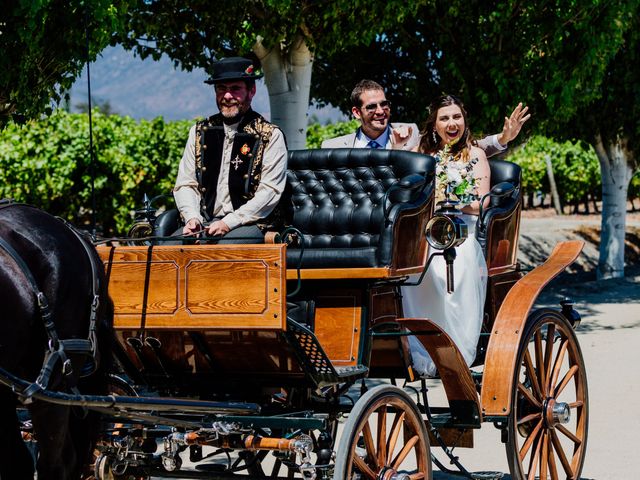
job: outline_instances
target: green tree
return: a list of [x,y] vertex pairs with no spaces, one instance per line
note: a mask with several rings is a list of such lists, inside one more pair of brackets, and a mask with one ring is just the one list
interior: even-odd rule
[[[633,171],[638,168],[637,154],[640,100],[639,28],[640,0],[546,0],[539,2],[460,0],[447,1],[437,0],[424,5],[402,24],[380,36],[364,51],[349,50],[319,57],[313,92],[319,99],[339,105],[346,111],[347,90],[357,79],[368,76],[382,81],[387,88],[398,117],[412,117],[414,121],[426,118],[425,107],[431,99],[444,91],[462,96],[469,111],[474,131],[495,131],[495,122],[519,101],[527,101],[535,116],[528,127],[559,139],[579,138],[592,144],[601,164],[603,196],[602,237],[598,278],[618,277],[624,274],[624,236],[627,188]],[[344,64],[351,64],[351,69],[341,69]]]
[[[59,102],[80,72],[88,58],[92,60],[113,39],[113,34],[122,24],[123,14],[133,0],[87,0],[80,2],[69,0],[19,0],[3,3],[0,13],[0,98],[0,128],[11,115],[17,113],[28,118],[37,118],[41,113],[51,113],[51,101]],[[87,53],[87,30],[90,48]]]
[[316,148],[320,148],[322,143],[324,140],[351,133],[355,131],[359,126],[359,122],[355,119],[347,122],[338,122],[322,126],[318,123],[310,124],[307,131],[306,147],[311,149]]
[[538,192],[550,193],[545,157],[550,157],[554,174],[555,181],[563,204],[572,204],[576,210],[579,203],[584,203],[588,209],[587,199],[601,187],[600,176],[600,169],[597,157],[592,147],[580,141],[574,142],[569,141],[557,142],[550,138],[534,134],[525,144],[511,152],[509,159],[521,166],[523,175],[522,184],[523,195],[532,199]]
[[[428,0],[407,3],[402,0],[379,2],[367,0],[329,0],[320,2],[315,0],[249,0],[233,2],[202,0],[179,1],[175,0],[149,0],[130,10],[129,27],[130,34],[124,42],[127,47],[136,49],[143,58],[150,55],[158,59],[163,52],[188,71],[196,66],[208,69],[213,58],[252,53],[261,61],[270,98],[271,119],[284,130],[290,148],[304,148],[310,85],[314,58],[318,54],[330,54],[347,46],[367,45],[383,32],[414,13],[417,7]],[[343,68],[351,68],[347,62]]]
[[627,30],[622,47],[607,67],[605,76],[599,90],[602,94],[595,101],[579,111],[576,120],[579,131],[594,147],[601,167],[602,183],[602,218],[600,252],[598,268],[598,278],[621,277],[624,273],[624,258],[626,223],[626,208],[630,192],[633,196],[632,179],[640,170],[640,63],[640,1],[629,2],[635,5],[632,27]]
[[[11,122],[0,133],[0,198],[10,198],[32,204],[71,221],[77,225],[90,226],[92,218],[91,211],[87,209],[91,202],[92,173],[90,168],[88,118],[87,114],[70,114],[60,109],[50,116],[21,125]],[[95,193],[98,202],[96,214],[98,225],[105,234],[125,234],[131,224],[133,209],[141,204],[142,196],[146,193],[151,197],[162,194],[169,195],[175,182],[176,168],[184,148],[184,139],[189,132],[190,121],[165,123],[162,118],[137,122],[129,117],[101,114],[96,107],[93,111],[94,146],[98,154],[93,166]]]

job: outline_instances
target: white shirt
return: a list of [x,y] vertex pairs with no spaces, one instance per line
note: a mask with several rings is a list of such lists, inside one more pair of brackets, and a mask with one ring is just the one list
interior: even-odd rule
[[[238,124],[224,126],[225,136],[220,173],[218,179],[216,199],[212,216],[219,218],[231,229],[243,225],[252,224],[267,217],[273,210],[280,199],[286,185],[287,151],[283,134],[278,128],[274,129],[271,138],[264,151],[260,183],[253,198],[234,211],[231,201],[228,186],[228,179],[233,139],[237,131]],[[203,220],[200,210],[201,198],[195,174],[195,124],[190,130],[186,146],[180,163],[175,186],[173,191],[176,204],[185,223],[191,219],[196,217],[202,224]]]
[[498,140],[499,134],[496,134],[489,137],[491,139],[491,143],[499,152],[503,151],[507,149],[507,145],[501,145]]

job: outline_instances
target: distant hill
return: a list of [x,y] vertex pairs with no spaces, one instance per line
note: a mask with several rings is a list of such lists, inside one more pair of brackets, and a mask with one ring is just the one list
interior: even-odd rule
[[[106,48],[100,57],[90,65],[91,85],[93,102],[103,103],[108,102],[113,113],[130,116],[137,119],[150,119],[161,116],[166,120],[190,119],[207,116],[217,112],[212,86],[203,83],[207,76],[203,69],[187,72],[175,68],[171,60],[164,55],[160,61],[149,59],[142,60],[119,46]],[[77,80],[71,91],[71,111],[77,111],[78,104],[87,103],[86,69],[82,76]],[[260,79],[253,103],[254,109],[268,118],[270,113],[268,95],[264,82]],[[345,118],[337,109],[330,107],[319,110],[311,108],[309,114],[322,123]]]

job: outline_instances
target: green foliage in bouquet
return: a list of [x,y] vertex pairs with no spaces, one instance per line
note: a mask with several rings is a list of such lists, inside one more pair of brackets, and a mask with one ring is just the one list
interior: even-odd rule
[[436,160],[436,202],[441,202],[448,198],[452,200],[460,202],[461,205],[467,205],[479,199],[477,189],[479,183],[475,177],[473,168],[478,159],[471,159],[465,160],[461,153],[455,156],[451,154],[450,145],[446,145],[443,149],[437,152],[435,156]]
[[[21,126],[11,123],[0,133],[0,197],[29,203],[67,219],[80,226],[89,226],[91,222],[91,166],[89,148],[88,116],[84,114],[71,114],[60,109],[46,119],[31,122]],[[96,160],[94,166],[97,224],[105,235],[125,233],[131,223],[133,210],[140,205],[143,195],[170,194],[191,122],[185,121],[167,123],[161,118],[137,122],[131,118],[114,115],[106,116],[95,110],[93,114],[94,147]]]

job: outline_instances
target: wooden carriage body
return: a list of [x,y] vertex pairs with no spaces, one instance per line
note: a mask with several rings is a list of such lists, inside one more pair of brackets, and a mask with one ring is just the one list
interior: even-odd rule
[[[332,366],[337,369],[356,368],[374,377],[415,379],[401,336],[369,335],[403,318],[399,286],[406,275],[421,273],[427,261],[429,249],[423,232],[434,210],[433,189],[434,159],[409,152],[325,150],[312,152],[292,152],[289,179],[294,225],[313,238],[303,251],[302,268],[295,268],[301,253],[300,246],[288,249],[284,244],[246,245],[132,246],[102,247],[98,249],[105,265],[115,306],[115,328],[121,347],[145,383],[176,377],[184,388],[202,389],[200,383],[229,386],[255,377],[254,382],[274,385],[301,382],[309,386],[319,383],[305,375],[305,365],[287,340],[287,316],[309,328]],[[396,206],[404,205],[389,231],[388,262],[376,264],[370,252],[358,246],[336,248],[336,259],[327,261],[326,248],[312,245],[326,239],[355,236],[336,216],[341,209],[350,208],[352,219],[358,202],[383,203],[400,178],[418,174],[428,180],[412,187],[419,200],[400,190]],[[491,215],[488,228],[483,229],[488,261],[489,277],[484,331],[489,332],[504,297],[521,276],[516,260],[520,205],[515,194]],[[494,164],[495,182],[519,180],[519,168],[497,160]],[[489,337],[485,335],[479,346],[478,363],[483,361]],[[380,217],[371,228],[384,230],[387,219]],[[286,306],[307,309],[303,320]],[[308,211],[325,220],[322,226],[315,224]],[[396,175],[392,171],[393,162],[404,164]],[[287,291],[299,290],[294,298],[287,300]],[[366,215],[373,218],[376,207],[371,205]],[[342,198],[349,198],[348,206],[338,204]],[[463,376],[467,366],[457,365]],[[388,204],[377,208],[390,210]],[[296,210],[308,210],[296,216]],[[336,203],[326,208],[327,201]]]
[[[469,433],[487,420],[499,425],[514,424],[514,405],[519,406],[523,344],[529,343],[530,310],[540,290],[576,258],[581,249],[580,241],[560,244],[545,264],[526,275],[519,270],[516,259],[520,221],[520,168],[505,161],[492,161],[492,183],[509,182],[516,188],[495,200],[478,222],[478,239],[485,250],[489,275],[484,324],[475,364],[485,365],[481,380],[473,375],[449,335],[429,319],[403,319],[400,287],[408,275],[422,272],[430,254],[423,232],[434,211],[434,158],[409,152],[346,150],[290,152],[287,200],[297,236],[295,242],[254,245],[159,245],[100,247],[98,251],[104,263],[115,310],[116,349],[128,379],[164,395],[253,403],[270,412],[273,401],[286,403],[302,390],[279,416],[308,408],[337,422],[340,393],[363,377],[416,380],[406,335],[416,335],[437,365],[449,404],[444,414],[427,418],[440,445],[472,446]],[[584,456],[583,442],[574,451],[572,472],[580,470]],[[573,438],[587,436],[582,423]],[[353,468],[336,460],[336,469]],[[264,419],[250,425],[274,425]],[[542,344],[539,328],[533,339]],[[549,353],[536,360],[549,362]],[[522,470],[522,458],[513,463]]]

